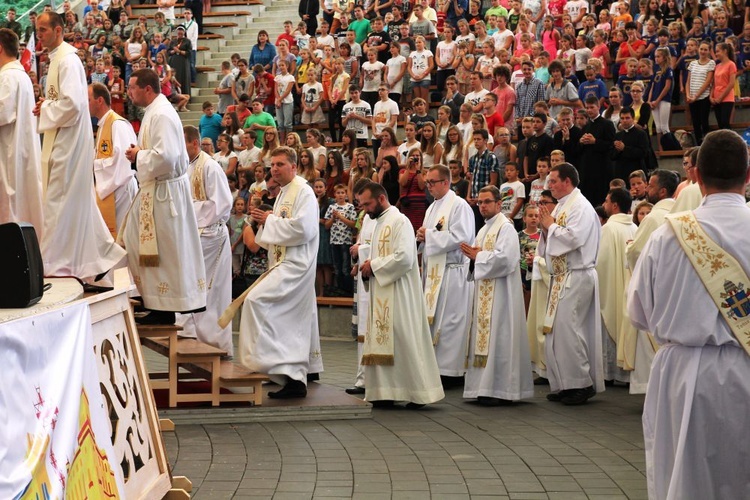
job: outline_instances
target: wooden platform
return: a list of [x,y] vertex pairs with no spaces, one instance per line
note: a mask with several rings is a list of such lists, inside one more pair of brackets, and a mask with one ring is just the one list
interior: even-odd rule
[[268,398],[267,393],[279,389],[279,385],[271,384],[263,385],[263,397],[261,406],[250,406],[230,403],[219,407],[182,407],[158,410],[160,417],[170,419],[176,424],[214,424],[282,421],[306,421],[326,419],[350,419],[371,418],[372,405],[356,397],[348,395],[341,388],[319,383],[308,383],[308,397],[299,399],[279,400]]
[[[173,409],[180,403],[194,403],[207,402],[214,406],[218,406],[223,403],[236,402],[257,405],[262,404],[262,383],[269,380],[266,375],[251,372],[244,367],[222,358],[226,356],[227,352],[194,339],[177,337],[181,327],[174,325],[139,325],[138,329],[141,345],[167,358],[169,363],[167,372],[149,371],[149,382],[152,390],[168,390],[168,406]],[[188,379],[210,382],[206,387],[204,383],[200,391],[179,392],[179,381]]]

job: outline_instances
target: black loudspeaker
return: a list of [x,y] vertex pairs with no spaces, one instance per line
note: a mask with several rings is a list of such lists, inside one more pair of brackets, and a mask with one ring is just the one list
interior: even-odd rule
[[27,223],[8,223],[0,225],[0,277],[0,308],[23,308],[28,307],[40,301],[43,295],[44,279],[43,264],[39,244],[34,227]]

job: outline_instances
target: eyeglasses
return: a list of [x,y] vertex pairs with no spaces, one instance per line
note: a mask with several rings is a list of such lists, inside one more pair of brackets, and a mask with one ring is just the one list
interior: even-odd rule
[[442,179],[440,180],[428,180],[427,179],[426,184],[430,187],[436,186],[435,185],[446,181],[446,179]]
[[644,91],[636,89],[631,89],[631,94],[634,93],[641,93]]

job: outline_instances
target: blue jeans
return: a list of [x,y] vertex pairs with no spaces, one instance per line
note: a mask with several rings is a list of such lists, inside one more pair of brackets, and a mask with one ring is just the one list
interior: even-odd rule
[[276,118],[278,125],[279,131],[291,132],[293,125],[293,112],[294,106],[293,101],[289,103],[283,103],[278,107],[276,109]]
[[336,286],[340,289],[349,293],[353,293],[353,280],[350,274],[351,270],[350,255],[349,253],[350,245],[346,244],[332,244],[331,247],[334,269],[335,274]]

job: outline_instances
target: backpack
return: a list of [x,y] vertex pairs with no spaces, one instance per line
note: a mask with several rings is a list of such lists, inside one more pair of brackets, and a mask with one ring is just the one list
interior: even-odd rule
[[662,150],[667,151],[678,151],[683,149],[680,143],[677,139],[673,133],[669,132],[670,133],[663,134],[661,138],[661,144]]
[[696,145],[696,142],[694,134],[685,130],[675,130],[674,135],[681,147],[681,149],[686,150]]

